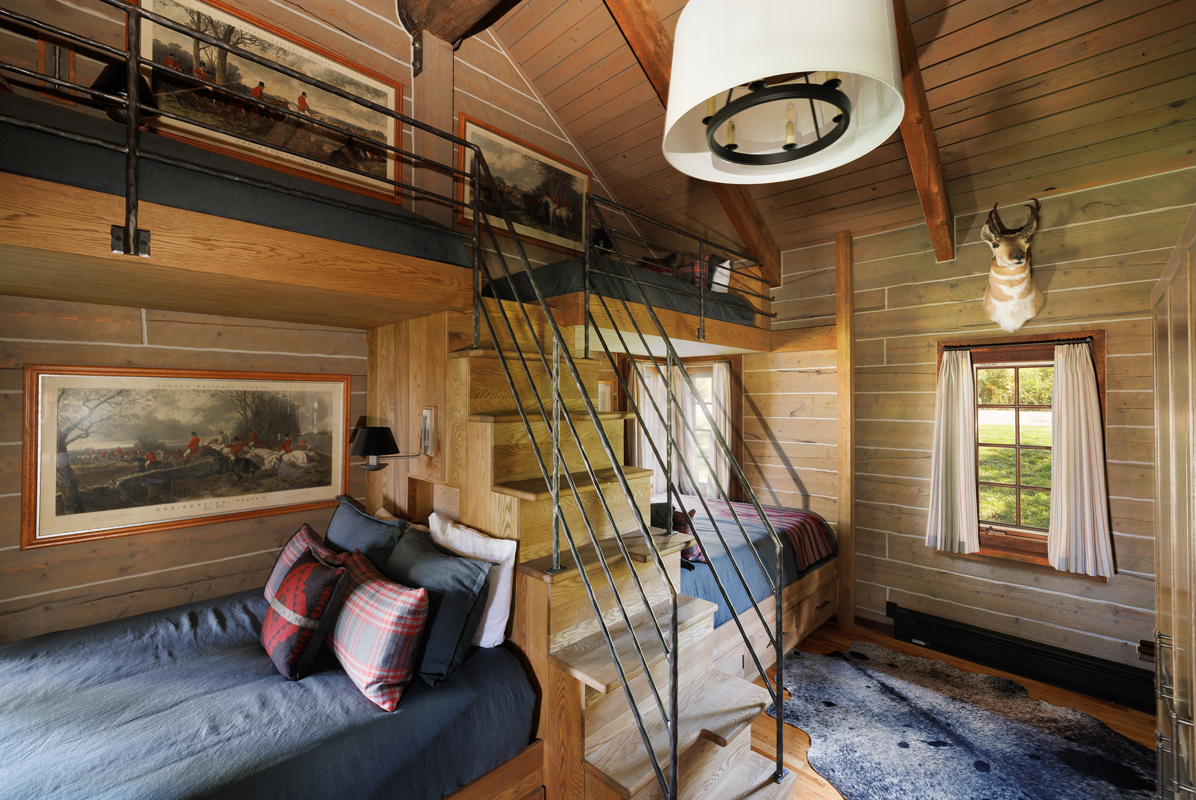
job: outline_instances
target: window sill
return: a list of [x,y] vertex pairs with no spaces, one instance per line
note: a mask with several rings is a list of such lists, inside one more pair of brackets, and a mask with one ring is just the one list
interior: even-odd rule
[[[936,550],[941,555],[980,563],[1013,565],[1030,570],[1093,582],[1108,583],[1107,578],[1100,576],[1089,576],[1076,573],[1059,571],[1051,567],[1045,555],[1041,555],[987,546],[982,543],[981,549],[973,554],[962,554],[950,551]],[[1045,552],[1045,541],[1043,546]]]

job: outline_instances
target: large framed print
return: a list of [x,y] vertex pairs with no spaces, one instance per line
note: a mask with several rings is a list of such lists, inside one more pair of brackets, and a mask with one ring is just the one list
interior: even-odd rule
[[[460,117],[459,137],[478,146],[500,192],[517,234],[551,248],[568,252],[583,252],[587,225],[585,196],[591,188],[591,172],[463,113]],[[479,198],[479,204],[486,219],[495,230],[510,235],[495,198],[485,191]],[[473,219],[472,201],[474,188],[467,178],[459,181],[459,195],[465,205],[459,207],[459,222],[471,223]],[[473,167],[473,150],[460,147],[460,169],[471,174]]]
[[[145,72],[158,107],[199,125],[157,116],[151,123],[154,131],[326,182],[399,200],[398,188],[385,180],[398,181],[401,168],[392,154],[374,143],[396,146],[401,132],[396,119],[145,19],[141,39],[141,55],[155,66]],[[141,0],[145,9],[391,110],[398,110],[403,94],[401,86],[315,45],[298,39],[219,2],[201,3],[194,0]],[[214,83],[229,91],[219,91],[190,79],[192,75]],[[335,132],[318,123],[332,124],[350,133]],[[200,124],[212,126],[235,135],[206,130]]]
[[22,549],[332,506],[347,487],[349,376],[75,367],[27,365],[24,370],[24,411],[22,491]]

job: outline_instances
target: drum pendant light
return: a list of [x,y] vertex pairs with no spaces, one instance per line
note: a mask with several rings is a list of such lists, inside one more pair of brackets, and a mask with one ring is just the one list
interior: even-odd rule
[[878,147],[899,127],[904,111],[892,0],[736,0],[690,0],[677,22],[663,148],[666,159],[679,171],[702,180],[731,184],[759,184],[790,180],[837,168]]

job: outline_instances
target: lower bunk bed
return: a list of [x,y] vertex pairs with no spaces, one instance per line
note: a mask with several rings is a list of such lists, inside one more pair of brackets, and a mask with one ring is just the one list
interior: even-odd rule
[[[467,560],[412,540],[427,531],[355,515],[343,502],[331,525],[342,524],[339,539],[318,540],[306,525],[287,544],[266,587],[83,628],[41,635],[0,646],[0,744],[7,756],[0,780],[0,798],[144,798],[148,800],[322,797],[409,800],[526,800],[543,786],[543,744],[531,741],[539,700],[520,658],[505,646],[469,647],[481,615],[470,610],[459,637],[451,637],[462,602],[449,586],[463,574],[487,575],[491,563],[461,564]],[[299,628],[318,628],[322,609],[337,605],[340,589],[332,590],[332,601],[295,583],[321,567],[335,574],[338,551],[350,579],[346,596],[365,587],[358,600],[346,600],[334,626],[337,643],[316,650],[310,665],[300,653],[294,681],[282,677],[303,632],[280,639],[277,616]],[[395,559],[428,579],[375,588]],[[456,652],[445,673],[425,678],[433,659],[442,659],[446,631]],[[425,597],[403,615],[388,606],[394,596]],[[479,612],[490,580],[466,588]],[[396,652],[386,640],[391,633],[412,643]],[[352,621],[341,629],[351,603]],[[386,567],[364,566],[376,558]]]
[[[752,505],[705,498],[705,507],[698,497],[682,495],[681,503],[692,516],[690,524],[704,547],[707,560],[691,552],[682,561],[680,592],[715,603],[715,663],[723,671],[752,680],[759,676],[755,664],[737,626],[730,622],[733,612],[739,618],[764,669],[775,663],[775,652],[769,644],[769,632],[775,628],[776,610],[768,578],[762,573],[751,550],[755,550],[770,577],[777,575],[776,549],[762,520]],[[787,651],[836,613],[838,585],[836,563],[837,547],[832,527],[815,512],[766,506],[763,511],[783,543],[782,570],[783,649]],[[733,604],[729,608],[714,580],[715,569]],[[736,576],[732,556],[747,583],[751,596]],[[746,541],[733,517],[732,506],[747,535]],[[653,497],[654,505],[668,501],[664,495]],[[760,607],[760,615],[751,606],[753,598]],[[720,531],[728,546],[724,546],[718,535]],[[761,624],[761,614],[768,627]]]

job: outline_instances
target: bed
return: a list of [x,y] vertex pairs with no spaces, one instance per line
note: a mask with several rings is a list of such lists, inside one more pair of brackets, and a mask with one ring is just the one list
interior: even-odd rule
[[[652,308],[669,310],[697,316],[703,308],[699,288],[687,281],[643,267],[631,266],[632,273],[642,286]],[[556,297],[583,292],[585,288],[585,259],[573,258],[533,269],[534,276],[546,298]],[[591,271],[591,293],[616,300],[610,306],[621,306],[620,299],[639,304],[640,296],[621,261],[609,259],[597,259]],[[750,302],[736,294],[707,292],[704,315],[709,319],[750,327],[754,326],[755,314]],[[526,275],[519,273],[514,276],[515,292],[506,278],[499,278],[482,290],[485,296],[533,303],[536,299]],[[595,300],[591,305],[591,312],[600,320],[606,318],[600,302]]]
[[236,798],[304,797],[440,799],[523,752],[530,743],[536,694],[516,657],[503,647],[475,648],[447,681],[434,689],[416,677],[393,713],[384,712],[358,691],[325,647],[312,673],[293,683],[281,677],[260,643],[260,625],[267,606],[261,588],[77,630],[38,636],[0,647],[0,743],[6,755],[0,798]]
[[[756,676],[737,626],[729,624],[733,612],[739,616],[766,668],[775,657],[767,636],[731,563],[732,554],[772,630],[776,613],[769,585],[748,548],[754,547],[770,575],[776,576],[776,550],[765,526],[752,505],[705,498],[711,514],[707,515],[697,497],[682,496],[682,506],[694,512],[692,526],[705,548],[710,563],[682,561],[680,592],[715,603],[716,661],[723,670]],[[835,564],[837,547],[831,526],[815,512],[765,506],[764,511],[783,543],[783,595],[785,650],[791,647],[834,613],[837,586]],[[729,608],[712,577],[715,567],[733,603]],[[745,541],[731,513],[732,505],[751,541]],[[730,547],[731,556],[717,537],[715,522]],[[666,495],[653,496],[653,504],[667,501]]]
[[[410,226],[368,213],[336,207],[316,199],[309,199],[146,159],[140,165],[140,197],[142,201],[449,264],[469,268],[469,254],[460,237],[395,204],[156,135],[142,135],[142,148],[148,152],[383,213],[421,222]],[[125,154],[102,147],[21,126],[0,120],[0,171],[113,195],[125,194]],[[0,114],[123,146],[126,127],[101,116],[83,113],[55,104],[0,91]]]

